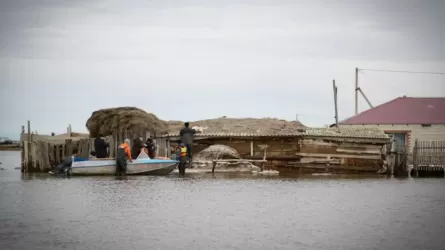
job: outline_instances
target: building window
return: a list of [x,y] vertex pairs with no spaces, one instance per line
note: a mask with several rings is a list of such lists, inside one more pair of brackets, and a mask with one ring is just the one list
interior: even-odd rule
[[423,124],[420,126],[425,127],[431,127],[431,124]]
[[391,137],[391,142],[393,142],[389,145],[391,145],[389,149],[392,152],[405,152],[407,147],[406,134],[407,133],[387,133],[388,136]]

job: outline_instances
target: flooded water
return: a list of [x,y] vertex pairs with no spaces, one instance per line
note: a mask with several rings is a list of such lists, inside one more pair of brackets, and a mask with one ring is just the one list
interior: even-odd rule
[[88,177],[65,179],[57,178],[43,174],[24,176],[14,168],[20,165],[19,152],[0,152],[0,189],[0,249],[209,249],[330,249],[443,249],[445,226],[445,179],[409,179],[325,177],[268,177],[260,176],[211,174],[189,175],[181,179],[176,173],[166,177],[152,177],[146,176],[117,179],[113,177]]

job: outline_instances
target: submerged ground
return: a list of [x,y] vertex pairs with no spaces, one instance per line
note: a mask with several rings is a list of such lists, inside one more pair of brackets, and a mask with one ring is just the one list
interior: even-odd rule
[[444,240],[441,236],[445,229],[445,179],[388,179],[384,177],[365,178],[361,177],[311,177],[234,175],[220,174],[189,175],[182,179],[175,173],[166,177],[139,176],[117,179],[113,177],[90,177],[59,179],[45,174],[21,176],[20,171],[13,168],[20,165],[19,152],[0,152],[1,169],[0,174],[0,249],[254,249],[443,249]]

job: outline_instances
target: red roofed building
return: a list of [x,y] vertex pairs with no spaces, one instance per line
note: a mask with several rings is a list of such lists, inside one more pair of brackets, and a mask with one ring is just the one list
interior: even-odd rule
[[411,152],[416,139],[424,141],[445,141],[445,97],[439,98],[426,98],[404,97],[400,97],[393,100],[370,109],[338,123],[342,126],[378,127],[388,134],[393,135],[396,142],[397,147],[407,147]]

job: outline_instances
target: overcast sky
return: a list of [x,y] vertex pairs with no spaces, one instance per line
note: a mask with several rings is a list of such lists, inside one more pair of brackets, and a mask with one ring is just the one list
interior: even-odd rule
[[[17,138],[21,126],[31,119],[32,129],[43,133],[63,133],[69,123],[74,131],[86,132],[85,123],[95,109],[122,106],[136,106],[167,120],[196,120],[220,117],[273,117],[293,120],[299,113],[299,120],[307,126],[323,126],[334,122],[332,79],[336,80],[338,87],[340,120],[354,115],[354,68],[445,72],[445,1],[381,0],[318,1],[242,0],[197,0],[193,1],[145,0],[0,0],[0,136]],[[445,96],[445,75],[402,74],[364,71],[359,74],[359,84],[375,106],[400,96]],[[369,108],[361,96],[359,102],[361,111]]]

